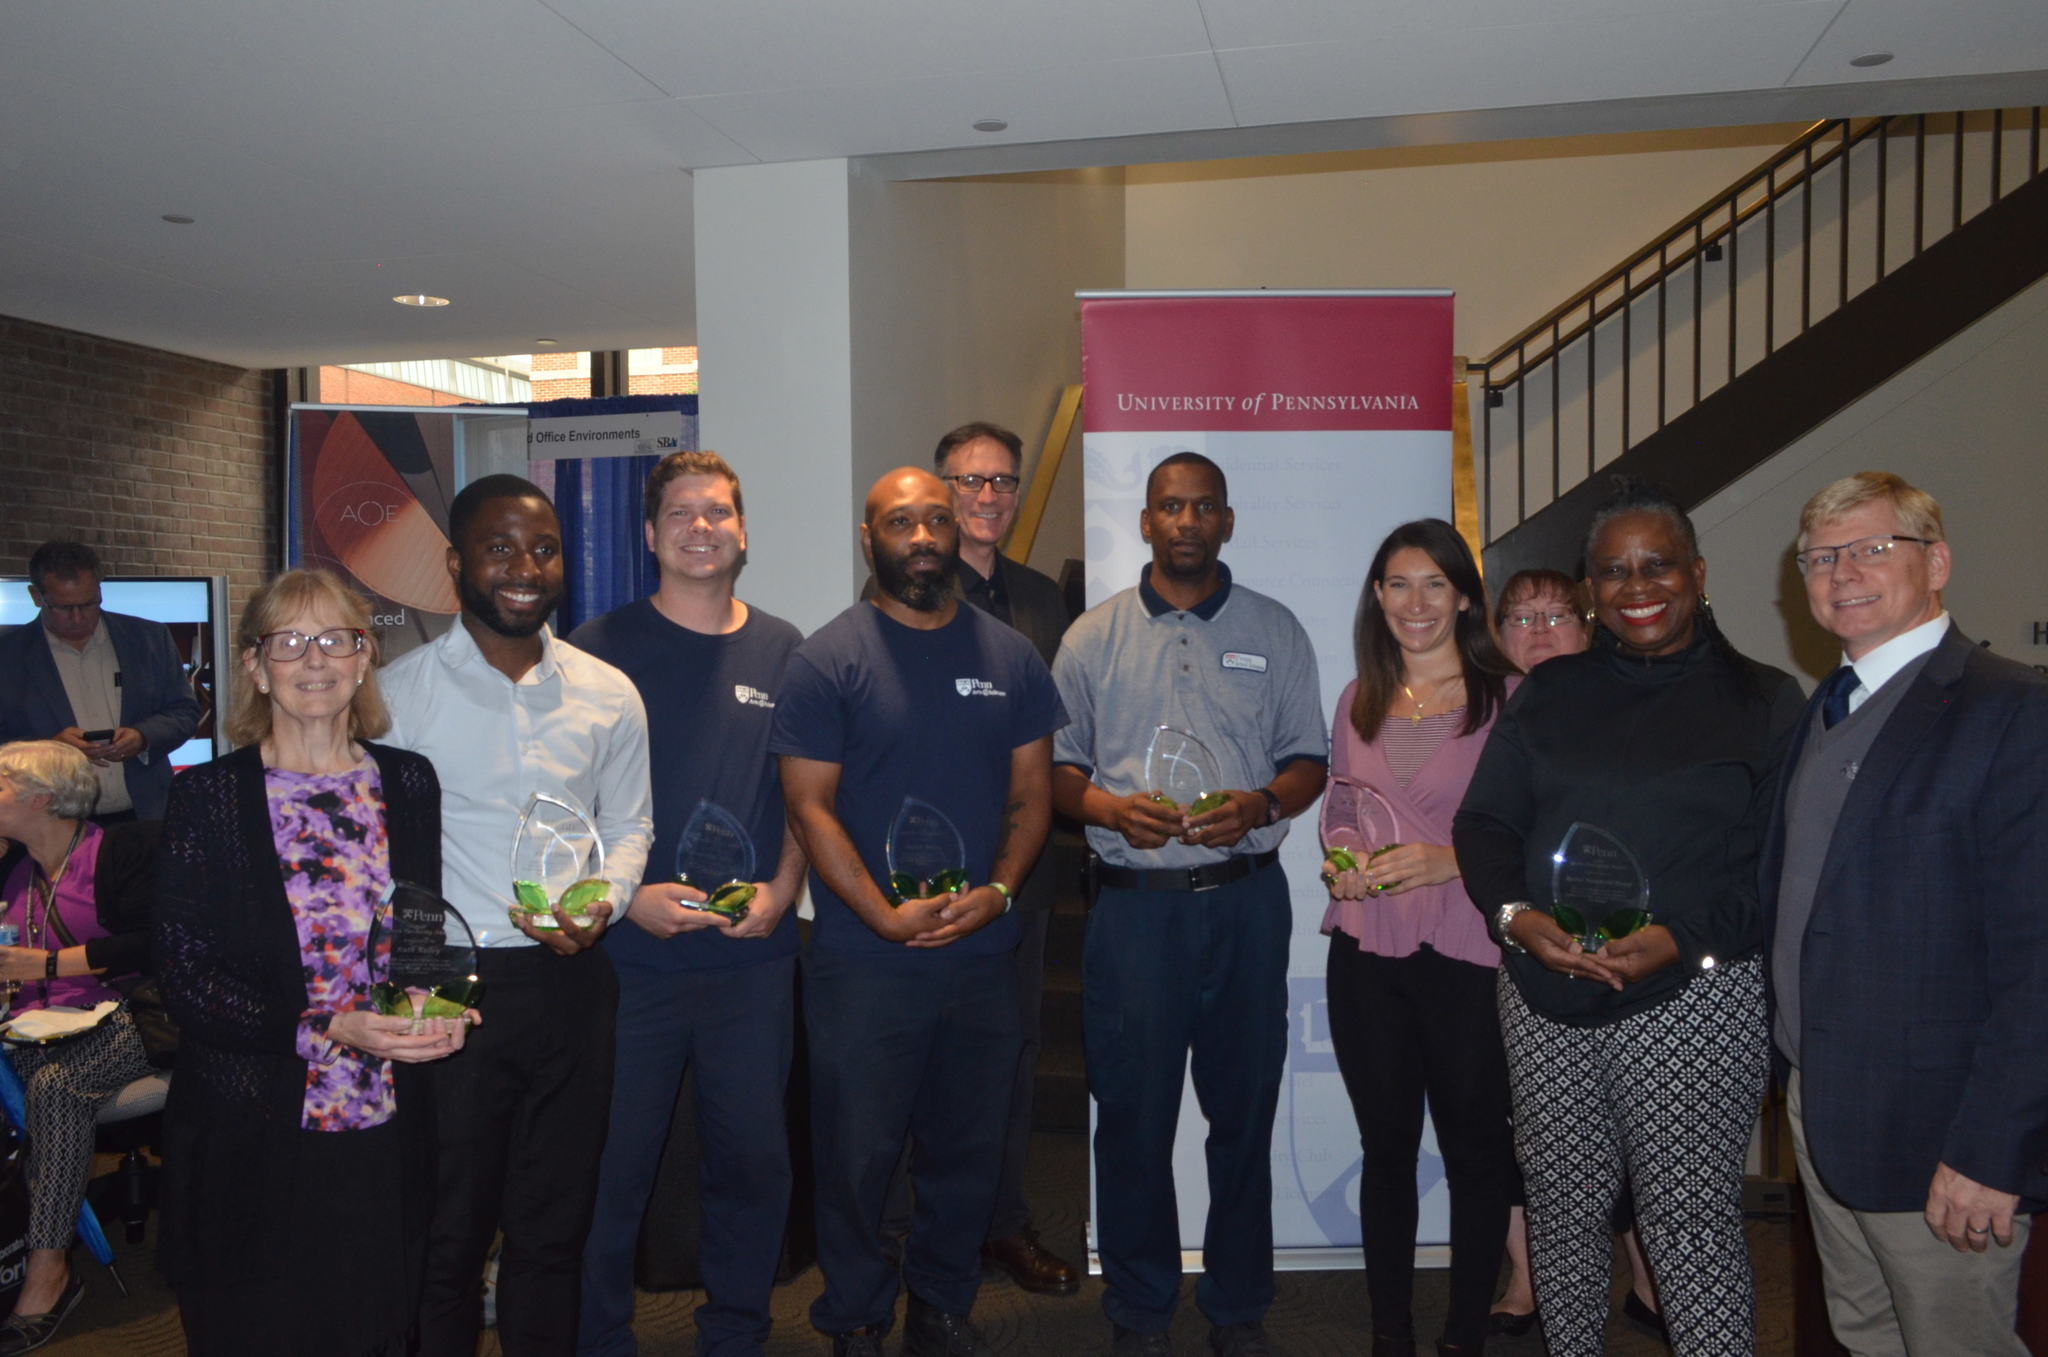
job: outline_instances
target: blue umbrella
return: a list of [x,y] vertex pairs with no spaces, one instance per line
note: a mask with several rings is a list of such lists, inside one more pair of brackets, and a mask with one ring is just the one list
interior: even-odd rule
[[[25,1086],[10,1059],[0,1052],[0,1107],[25,1144],[27,1123]],[[76,1226],[77,1233],[93,1257],[107,1268],[124,1297],[128,1292],[113,1264],[113,1250],[89,1202],[81,1199]]]

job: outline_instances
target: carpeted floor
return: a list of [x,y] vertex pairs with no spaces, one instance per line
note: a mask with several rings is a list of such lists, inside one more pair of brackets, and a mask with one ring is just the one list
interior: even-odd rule
[[[100,1267],[79,1255],[86,1296],[57,1341],[41,1350],[57,1357],[171,1357],[184,1352],[172,1299],[153,1271],[150,1240],[141,1245],[117,1244],[117,1263],[134,1294],[124,1300]],[[984,1285],[975,1315],[998,1353],[1075,1357],[1108,1351],[1108,1326],[1100,1311],[1101,1281],[1088,1277],[1076,1298],[1035,1298],[993,1274]],[[1292,1357],[1349,1357],[1365,1350],[1368,1316],[1362,1273],[1281,1273],[1278,1298],[1268,1320],[1269,1333]],[[1085,1139],[1079,1135],[1042,1133],[1034,1141],[1030,1189],[1045,1242],[1070,1259],[1081,1258],[1087,1164]],[[1784,1223],[1752,1222],[1748,1229],[1760,1290],[1758,1354],[1792,1355],[1790,1228]],[[651,1357],[694,1353],[691,1313],[701,1293],[642,1294],[636,1324],[641,1351]],[[814,1267],[781,1288],[776,1295],[776,1329],[765,1351],[772,1357],[815,1357],[826,1350],[825,1340],[810,1328],[805,1315],[821,1284]],[[1439,1331],[1446,1292],[1444,1273],[1427,1271],[1417,1276],[1416,1329],[1427,1341]],[[1608,1352],[1619,1357],[1660,1357],[1665,1347],[1619,1316],[1618,1307],[1608,1332]],[[1172,1336],[1177,1353],[1206,1354],[1206,1323],[1192,1307],[1190,1278]],[[1521,1339],[1497,1339],[1487,1349],[1498,1357],[1541,1357],[1542,1341],[1533,1333]],[[253,1341],[250,1351],[289,1357],[294,1350],[288,1338]],[[499,1346],[488,1338],[480,1351],[495,1356]]]

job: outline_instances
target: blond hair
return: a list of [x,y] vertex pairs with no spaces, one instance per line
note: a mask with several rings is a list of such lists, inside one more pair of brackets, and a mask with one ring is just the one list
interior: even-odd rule
[[1865,471],[1834,481],[1814,494],[1804,506],[1799,520],[1802,543],[1811,537],[1823,523],[1846,515],[1871,504],[1883,502],[1893,509],[1900,534],[1939,542],[1945,539],[1940,507],[1933,497],[1891,472]]
[[[302,568],[285,571],[260,588],[244,606],[237,634],[237,652],[245,660],[258,648],[264,635],[281,629],[289,619],[324,607],[338,617],[339,625],[364,630],[371,660],[350,705],[349,733],[352,740],[374,739],[389,731],[391,722],[376,681],[378,654],[366,601],[327,570]],[[236,664],[231,677],[229,710],[223,728],[236,747],[259,743],[272,731],[272,699],[257,686],[244,664]]]
[[92,813],[100,793],[98,780],[87,757],[73,746],[54,740],[27,740],[0,744],[0,782],[7,784],[17,797],[48,796],[47,814],[60,819],[80,819]]

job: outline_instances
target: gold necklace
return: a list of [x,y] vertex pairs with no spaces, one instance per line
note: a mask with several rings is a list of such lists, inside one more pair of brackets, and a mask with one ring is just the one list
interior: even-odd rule
[[1414,703],[1415,709],[1410,718],[1412,724],[1420,724],[1428,698],[1436,696],[1446,684],[1454,680],[1462,681],[1462,674],[1449,676],[1439,680],[1428,689],[1426,698],[1418,698],[1405,682],[1400,685],[1410,701]]

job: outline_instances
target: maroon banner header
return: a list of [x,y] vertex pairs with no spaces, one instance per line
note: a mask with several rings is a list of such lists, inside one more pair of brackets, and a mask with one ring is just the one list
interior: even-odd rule
[[1444,430],[1450,427],[1451,376],[1444,359],[1451,346],[1453,298],[1445,296],[1275,296],[1265,297],[1092,298],[1082,301],[1084,333],[1114,337],[1114,344],[1084,345],[1084,428],[1088,431]]

